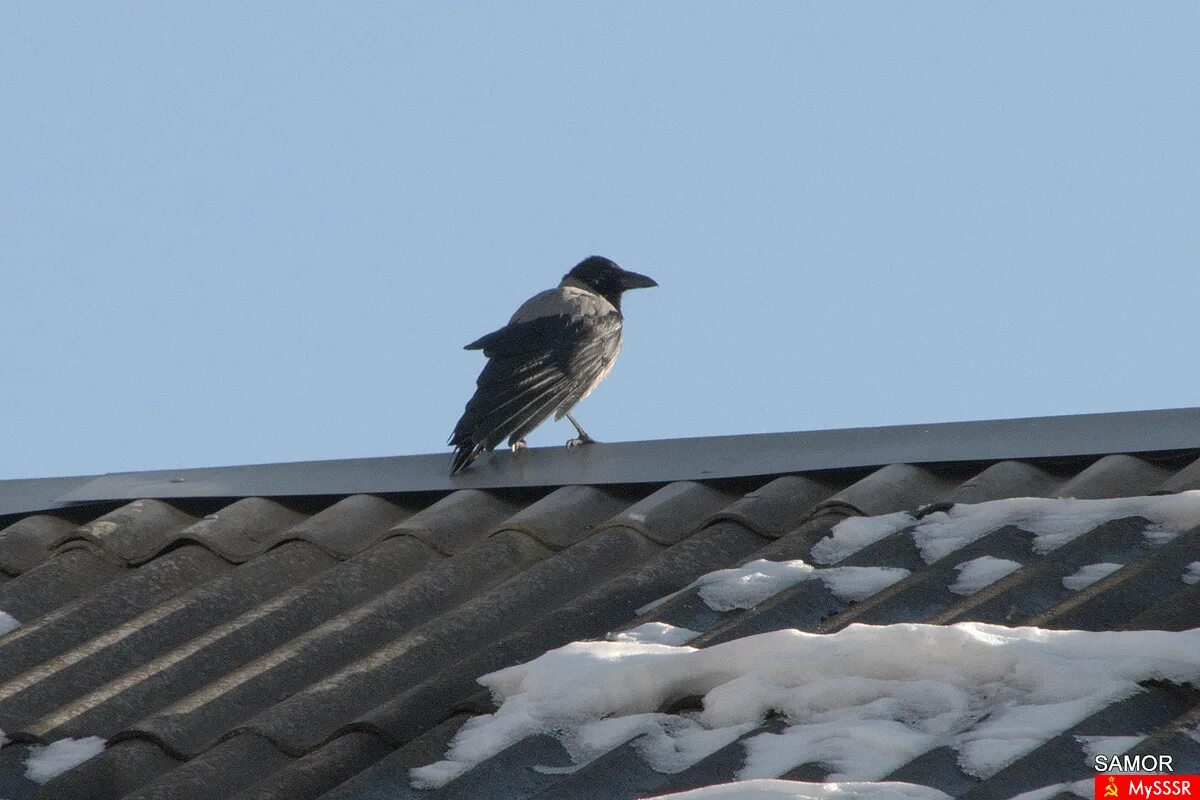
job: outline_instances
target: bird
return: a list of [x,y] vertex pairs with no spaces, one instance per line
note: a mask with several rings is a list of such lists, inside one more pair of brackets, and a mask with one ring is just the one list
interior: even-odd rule
[[569,448],[594,442],[569,412],[609,374],[622,344],[621,296],[626,290],[658,286],[657,282],[642,274],[625,270],[606,257],[588,256],[568,271],[557,287],[540,292],[521,304],[505,326],[466,345],[465,350],[481,350],[488,360],[475,383],[477,387],[448,441],[455,449],[450,475],[456,475],[469,467],[483,452],[491,452],[506,436],[513,453],[526,447],[525,437],[553,413],[556,420],[566,416],[579,435],[566,443]]

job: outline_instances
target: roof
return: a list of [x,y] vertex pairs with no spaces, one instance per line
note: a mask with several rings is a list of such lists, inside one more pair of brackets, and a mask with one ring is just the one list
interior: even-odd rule
[[[905,568],[910,576],[857,602],[840,599],[817,582],[800,583],[747,610],[714,611],[690,590],[639,616],[636,610],[709,572],[761,558],[813,560],[812,548],[845,518],[1018,497],[1127,498],[1200,489],[1200,409],[747,437],[529,451],[536,470],[518,481],[505,453],[470,473],[469,486],[421,482],[426,462],[446,468],[448,456],[99,477],[13,484],[0,534],[0,607],[23,624],[0,640],[0,728],[12,741],[0,750],[0,796],[11,798],[199,798],[280,799],[638,797],[729,781],[743,756],[736,741],[674,776],[651,771],[627,742],[573,774],[549,774],[532,767],[570,763],[558,739],[543,735],[526,738],[436,791],[415,790],[407,770],[439,759],[463,722],[495,706],[476,678],[563,645],[656,620],[701,632],[700,647],[783,627],[830,633],[853,623],[981,621],[1088,630],[1188,629],[1200,626],[1200,586],[1178,580],[1200,553],[1196,530],[1158,544],[1141,535],[1149,523],[1138,516],[1111,520],[1046,553],[1004,526],[928,564],[907,536],[891,535],[850,555],[838,564]],[[1177,770],[1200,773],[1200,742],[1186,735],[1200,723],[1200,688],[1149,681],[1142,692],[1114,703],[984,780],[965,774],[947,748],[926,751],[891,776],[969,798],[998,798],[1091,774],[1075,735],[1149,735],[1139,749],[1175,753]],[[41,786],[24,777],[28,744],[91,736],[108,740],[104,751]],[[969,597],[950,592],[956,565],[982,554],[1013,560],[1022,567]],[[1096,561],[1124,566],[1078,592],[1065,588],[1061,579]],[[828,770],[806,763],[784,777],[819,781]],[[804,442],[826,442],[819,452],[793,452]]]

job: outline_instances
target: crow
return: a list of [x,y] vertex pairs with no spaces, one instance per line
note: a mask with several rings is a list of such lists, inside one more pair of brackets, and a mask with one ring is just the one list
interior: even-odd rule
[[506,326],[465,345],[465,350],[482,350],[488,361],[477,380],[477,388],[448,442],[455,447],[451,475],[461,472],[485,451],[491,451],[506,437],[514,452],[527,446],[523,439],[553,412],[556,420],[566,416],[579,433],[566,446],[578,446],[594,441],[568,412],[597,386],[611,370],[622,343],[621,295],[625,290],[658,286],[652,278],[625,270],[606,257],[590,256],[571,269],[556,288],[538,293],[520,306]]

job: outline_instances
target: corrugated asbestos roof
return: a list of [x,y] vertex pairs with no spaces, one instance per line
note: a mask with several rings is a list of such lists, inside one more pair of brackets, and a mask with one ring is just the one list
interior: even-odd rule
[[[716,612],[688,592],[639,617],[634,610],[687,584],[704,573],[758,558],[809,560],[810,548],[845,517],[913,510],[931,503],[977,502],[1012,497],[1120,498],[1200,488],[1200,458],[1193,435],[1164,443],[1148,415],[1139,421],[1156,451],[997,460],[965,455],[960,463],[826,466],[817,471],[765,475],[753,463],[719,480],[520,486],[301,496],[139,499],[90,495],[86,504],[50,503],[50,513],[15,514],[0,534],[0,606],[23,624],[0,640],[0,727],[13,742],[0,749],[0,797],[78,799],[398,800],[404,798],[631,798],[729,781],[743,760],[737,742],[675,776],[653,772],[626,743],[573,774],[545,774],[532,766],[570,763],[557,740],[544,736],[528,738],[434,792],[411,789],[406,770],[438,759],[462,722],[493,707],[474,678],[563,644],[656,620],[703,632],[699,646],[782,627],[827,632],[855,623],[980,621],[1088,630],[1200,627],[1200,588],[1178,578],[1200,555],[1197,530],[1157,547],[1141,535],[1148,522],[1137,517],[1109,522],[1047,555],[1033,552],[1028,538],[1004,527],[928,565],[906,536],[888,537],[848,557],[842,564],[904,567],[912,576],[858,603],[841,601],[816,580],[799,584],[746,611]],[[927,752],[891,775],[967,798],[998,798],[1091,774],[1075,736],[1148,734],[1139,751],[1175,754],[1177,770],[1200,773],[1200,742],[1186,734],[1200,723],[1200,688],[1146,683],[1144,693],[1116,703],[983,781],[964,774],[949,750]],[[103,753],[41,786],[24,777],[25,745],[89,735],[109,740]],[[956,563],[984,554],[1021,562],[1026,566],[967,598],[950,592]],[[1126,566],[1080,592],[1064,589],[1062,578],[1095,561]],[[786,777],[820,781],[823,768],[810,763]]]

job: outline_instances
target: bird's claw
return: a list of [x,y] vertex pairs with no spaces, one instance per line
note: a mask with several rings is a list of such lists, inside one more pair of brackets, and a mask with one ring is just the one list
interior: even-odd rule
[[513,443],[510,447],[511,451],[515,454],[521,451],[528,449],[527,443],[523,439]]
[[596,441],[589,436],[585,435],[583,436],[577,437],[570,440],[566,443],[566,447],[571,448],[593,443]]

